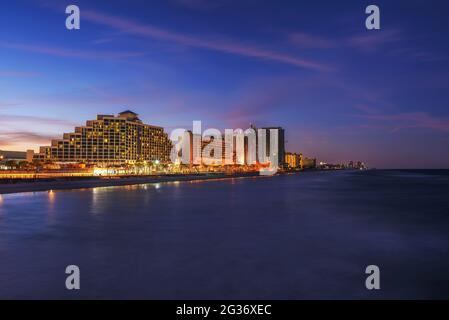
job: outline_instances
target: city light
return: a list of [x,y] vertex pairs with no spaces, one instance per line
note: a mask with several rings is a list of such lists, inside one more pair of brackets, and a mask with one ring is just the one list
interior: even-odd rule
[[[127,110],[116,115],[97,115],[96,120],[87,121],[86,126],[78,127],[71,133],[65,133],[61,139],[52,140],[49,146],[41,146],[39,154],[33,151],[0,153],[0,179],[26,179],[31,180],[49,178],[105,177],[116,178],[131,176],[149,176],[154,175],[219,173],[229,175],[236,175],[246,173],[258,173],[262,175],[320,169],[324,170],[365,168],[364,162],[352,161],[347,165],[330,165],[322,161],[317,164],[316,158],[308,158],[299,153],[285,152],[285,130],[281,127],[256,128],[253,124],[246,132],[240,129],[230,130],[223,137],[218,129],[214,138],[204,138],[202,133],[195,133],[195,121],[192,132],[181,128],[181,140],[173,140],[172,133],[169,138],[163,128],[143,123],[135,112]],[[173,157],[173,150],[177,151],[179,146],[183,158]],[[244,137],[252,131],[252,139]],[[259,156],[265,152],[266,156]]]

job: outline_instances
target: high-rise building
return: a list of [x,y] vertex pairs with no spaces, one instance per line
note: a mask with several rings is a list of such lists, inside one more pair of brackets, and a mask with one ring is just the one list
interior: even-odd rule
[[87,121],[85,126],[76,127],[74,132],[64,134],[62,139],[52,140],[51,146],[41,147],[40,153],[35,155],[35,159],[52,161],[57,162],[78,162],[93,163],[116,164],[133,163],[141,161],[159,161],[163,163],[169,162],[170,158],[170,153],[172,144],[167,135],[162,127],[154,126],[145,124],[138,118],[138,114],[128,110],[116,116],[112,115],[98,115],[96,120],[91,120]]
[[267,128],[262,128],[266,130],[266,142],[267,156],[271,154],[271,143],[270,145],[271,134],[270,129],[277,129],[278,131],[277,135],[278,143],[278,157],[279,167],[281,167],[285,165],[285,131],[286,130],[281,127],[265,127]]
[[[191,165],[201,165],[205,164],[214,165],[225,165],[225,156],[228,149],[234,156],[235,161],[235,156],[230,144],[227,144],[225,140],[225,136],[221,135],[220,139],[217,140],[212,137],[210,138],[204,138],[198,134],[194,134],[190,131],[185,131],[183,138],[183,148],[188,149],[189,153],[188,159],[183,159]],[[209,153],[205,151],[205,150],[206,146],[211,152]],[[215,154],[215,150],[219,152],[219,154]]]
[[[285,156],[284,129],[279,127],[258,129],[253,126],[250,127],[254,130],[254,134],[248,133],[242,130],[235,130],[230,133],[221,134],[219,138],[209,137],[204,137],[200,134],[193,134],[191,130],[186,130],[180,138],[180,145],[177,144],[179,161],[182,159],[183,164],[196,165],[226,166],[227,165],[250,165],[267,161],[271,153],[270,139],[272,139],[272,133],[269,129],[277,129],[277,144],[278,150],[272,152],[278,156],[279,167],[284,166],[285,162]],[[260,138],[265,140],[265,147],[260,149],[265,152],[265,157],[256,157],[259,153],[259,133],[264,135],[260,135]],[[181,149],[188,154],[183,155]]]

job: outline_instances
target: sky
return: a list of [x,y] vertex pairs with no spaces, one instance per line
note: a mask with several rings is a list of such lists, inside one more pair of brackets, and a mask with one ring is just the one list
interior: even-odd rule
[[[251,123],[257,126],[283,126],[286,130],[287,150],[332,163],[360,160],[375,168],[449,168],[449,26],[447,1],[389,0],[345,1],[175,0],[154,1],[142,0],[110,1],[16,0],[0,4],[0,150],[38,150],[39,145],[49,145],[52,138],[57,138],[101,114],[115,114],[130,108],[146,123],[162,126],[169,132],[176,128],[191,129],[193,120],[201,120],[204,128],[248,128]],[[67,30],[65,7],[71,4],[79,6],[81,13],[81,30]],[[365,9],[370,3],[380,7],[381,30],[367,30]]]

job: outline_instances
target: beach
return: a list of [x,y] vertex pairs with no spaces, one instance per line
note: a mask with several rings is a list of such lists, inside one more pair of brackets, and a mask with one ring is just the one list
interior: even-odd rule
[[155,175],[145,176],[120,176],[98,177],[80,177],[60,178],[29,180],[8,180],[8,182],[0,180],[0,194],[5,194],[25,192],[31,192],[55,190],[77,189],[101,187],[116,186],[121,186],[152,183],[174,182],[179,181],[190,181],[220,179],[224,179],[244,177],[250,177],[259,176],[259,172],[251,172],[247,173],[236,173],[232,174],[220,173],[188,174]]

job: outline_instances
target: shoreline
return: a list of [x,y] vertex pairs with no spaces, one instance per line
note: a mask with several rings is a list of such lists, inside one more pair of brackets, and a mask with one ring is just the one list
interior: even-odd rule
[[[235,173],[231,174],[223,173],[210,173],[151,175],[145,176],[124,176],[82,177],[50,178],[22,181],[16,181],[5,183],[0,183],[0,195],[5,194],[9,194],[33,192],[39,192],[55,190],[69,190],[84,189],[102,187],[109,187],[126,186],[155,183],[183,182],[196,181],[205,181],[209,180],[241,178],[258,177],[269,177],[271,176],[260,175],[259,172],[246,172],[242,173]],[[341,170],[303,170],[299,171],[292,171],[278,172],[273,176],[286,175],[293,175],[301,173],[320,172],[339,171]]]
[[252,177],[261,177],[258,172],[252,172],[248,173],[229,174],[221,173],[195,174],[166,175],[146,176],[112,177],[97,177],[61,179],[50,179],[27,182],[23,182],[0,184],[0,194],[8,194],[30,192],[37,192],[55,190],[65,190],[90,188],[105,187],[122,186],[135,185],[151,183],[178,182],[189,181],[203,181],[217,179],[226,179]]

